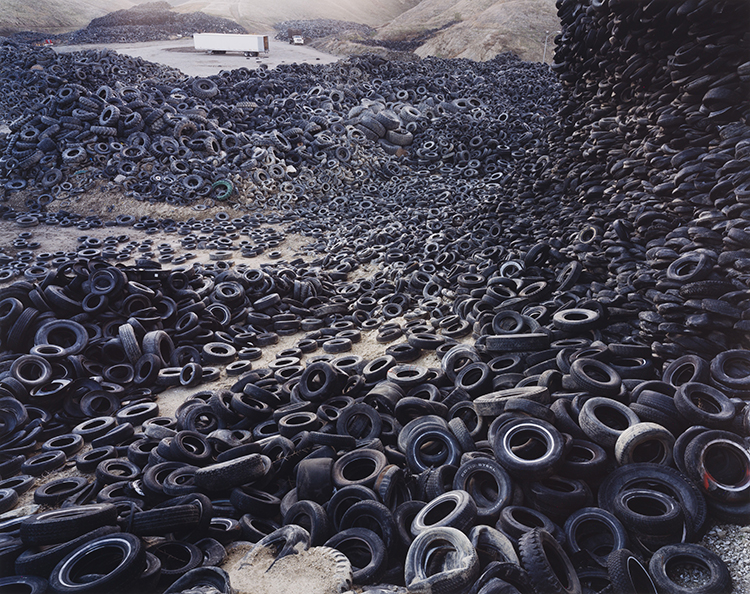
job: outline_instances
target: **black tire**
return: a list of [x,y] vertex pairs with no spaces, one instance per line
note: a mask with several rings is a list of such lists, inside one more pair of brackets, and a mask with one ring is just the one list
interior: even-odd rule
[[196,471],[195,484],[201,489],[205,489],[209,491],[222,491],[258,480],[267,474],[271,467],[271,460],[266,456],[258,454],[249,454],[249,455],[200,468]]
[[296,478],[295,482],[297,490],[297,495],[300,500],[311,500],[322,505],[326,503],[331,497],[333,492],[332,468],[334,463],[332,458],[323,457],[325,458],[308,458],[301,461],[296,468]]
[[657,594],[657,588],[647,569],[631,551],[623,547],[613,551],[607,556],[607,569],[614,594]]
[[662,426],[654,423],[637,423],[624,431],[618,438],[615,444],[614,453],[616,462],[619,466],[639,462],[646,462],[660,464],[669,466],[673,459],[672,455],[675,439],[673,435]]
[[350,528],[341,531],[325,542],[324,546],[333,548],[344,554],[351,562],[353,577],[353,583],[360,585],[366,585],[375,583],[379,581],[387,566],[388,558],[387,550],[381,538],[374,532],[365,528]]
[[519,540],[519,549],[522,565],[527,571],[534,586],[537,591],[552,594],[582,594],[581,585],[572,562],[559,543],[545,530],[535,528],[524,534]]
[[541,420],[519,418],[500,424],[497,418],[490,427],[488,438],[498,462],[507,470],[510,475],[525,480],[542,478],[552,474],[556,465],[560,462],[564,451],[564,441],[562,435],[553,425]]
[[684,457],[684,466],[688,477],[704,492],[713,499],[729,503],[740,503],[750,501],[750,453],[745,442],[737,435],[727,431],[714,430],[705,432],[694,437],[686,447]]
[[87,592],[115,591],[124,589],[134,582],[142,573],[146,566],[146,551],[140,539],[135,535],[123,533],[102,536],[82,545],[59,562],[52,572],[49,580],[51,589],[62,594],[69,594]]
[[723,429],[728,427],[735,415],[735,407],[728,397],[720,391],[708,385],[695,382],[689,382],[680,386],[675,393],[674,402],[677,409],[689,423],[702,425],[715,429]]
[[512,541],[504,534],[495,528],[485,525],[477,525],[470,530],[468,535],[471,542],[478,553],[481,567],[485,567],[490,563],[495,562],[521,564]]
[[338,531],[341,525],[341,521],[344,515],[355,503],[367,500],[378,501],[378,497],[372,489],[361,485],[352,485],[338,489],[329,500],[326,506],[327,513],[334,530]]
[[453,489],[462,490],[468,492],[476,504],[478,520],[495,522],[502,508],[510,504],[513,497],[513,484],[509,475],[499,463],[490,458],[475,458],[462,463],[458,469],[453,481]]
[[371,488],[382,471],[388,465],[388,461],[384,453],[378,450],[364,448],[360,448],[347,453],[336,460],[333,464],[331,472],[333,483],[337,489],[353,485],[360,485]]
[[358,403],[348,406],[343,409],[336,422],[336,432],[341,435],[347,435],[354,437],[358,446],[365,444],[378,437],[382,429],[382,420],[379,413],[372,407],[363,403]]
[[233,590],[230,584],[230,577],[225,571],[218,567],[219,563],[204,563],[204,567],[195,568],[185,573],[172,583],[170,587],[165,590],[163,594],[179,594],[183,592],[217,592],[220,594],[231,594]]
[[633,488],[618,492],[613,501],[613,513],[631,532],[639,535],[658,536],[681,535],[684,519],[683,510],[678,502],[670,496],[655,490],[638,488]]
[[199,567],[203,561],[203,551],[194,544],[186,542],[168,540],[157,543],[149,548],[149,552],[156,556],[161,563],[160,583],[165,584],[170,584],[190,571]]
[[581,409],[578,419],[580,427],[592,441],[611,451],[614,447],[617,440],[623,431],[640,422],[636,413],[623,404],[610,398],[600,397],[594,397],[587,400]]
[[380,538],[388,550],[392,550],[394,546],[398,544],[397,528],[391,512],[385,505],[377,501],[365,500],[353,504],[342,516],[339,526],[339,531],[351,528],[366,528],[376,533]]
[[501,512],[496,527],[512,539],[518,541],[523,534],[535,528],[540,528],[545,530],[551,534],[563,536],[562,530],[549,518],[544,514],[535,509],[518,505],[512,505],[504,508]]
[[287,510],[283,517],[283,525],[295,524],[305,529],[310,534],[310,544],[313,546],[320,546],[330,537],[331,529],[327,514],[321,506],[313,501],[303,500],[295,503]]
[[0,578],[0,592],[5,592],[10,593],[17,592],[27,594],[45,594],[48,587],[48,581],[41,577],[17,575],[13,576]]
[[56,565],[67,555],[82,545],[99,537],[121,532],[118,526],[103,526],[81,535],[71,541],[48,547],[30,547],[20,554],[15,562],[15,572],[19,575],[28,575],[48,578]]
[[242,532],[243,539],[252,543],[256,543],[280,528],[277,522],[270,519],[253,517],[249,514],[244,514],[239,521]]
[[570,373],[572,380],[578,385],[580,389],[595,395],[599,395],[607,397],[615,397],[620,391],[622,381],[618,373],[608,365],[596,359],[583,357],[577,359],[571,364]]
[[450,594],[467,590],[479,576],[480,570],[478,555],[467,536],[456,528],[440,527],[424,531],[415,538],[408,550],[404,565],[404,577],[407,590],[418,592],[431,592],[435,594]]
[[[459,443],[450,431],[444,428],[428,427],[412,431],[407,440],[405,453],[408,466],[411,472],[417,474],[422,472],[428,468],[432,468],[444,465],[452,465],[457,466],[460,461],[461,451]],[[435,452],[428,460],[424,455],[427,448]]]
[[117,514],[115,506],[108,504],[90,504],[84,506],[72,507],[45,512],[30,516],[23,521],[20,527],[20,535],[24,543],[31,546],[61,543],[73,539],[90,530],[107,525],[115,525]]
[[659,490],[669,495],[679,502],[688,521],[693,535],[700,537],[705,529],[707,520],[707,510],[706,501],[696,486],[676,470],[665,466],[645,463],[636,463],[617,468],[606,477],[600,486],[597,495],[599,507],[612,512],[614,508],[614,499],[620,491],[643,487],[652,489],[656,486]]
[[87,486],[89,482],[85,477],[66,477],[47,482],[35,490],[34,495],[34,502],[41,504],[55,505],[60,503],[72,495],[79,492]]
[[19,494],[14,490],[10,488],[0,489],[0,513],[4,513],[14,508],[19,500]]
[[134,513],[126,522],[125,527],[127,531],[140,536],[160,536],[179,530],[195,528],[201,521],[201,511],[196,505],[186,504],[151,509]]
[[[718,555],[699,545],[690,543],[684,543],[665,546],[656,551],[649,562],[649,571],[659,593],[676,594],[723,594],[732,590],[732,583],[729,571],[725,563]],[[691,565],[700,567],[709,575],[708,579],[698,587],[684,587],[679,585],[670,578],[670,575],[681,563],[687,566]]]
[[606,452],[599,444],[583,439],[573,439],[567,445],[566,452],[558,467],[559,473],[564,476],[571,478],[582,479],[597,482],[605,476],[610,461]]
[[183,430],[174,435],[169,445],[169,449],[172,459],[196,466],[205,466],[211,462],[213,451],[211,446],[205,435],[195,431]]
[[587,507],[579,510],[570,515],[563,526],[566,548],[570,554],[573,561],[579,563],[592,561],[599,566],[607,568],[608,557],[613,551],[625,548],[628,543],[628,535],[623,524],[611,513],[598,507]]

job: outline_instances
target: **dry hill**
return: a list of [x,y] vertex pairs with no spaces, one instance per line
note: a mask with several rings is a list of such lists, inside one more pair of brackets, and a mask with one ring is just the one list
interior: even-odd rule
[[487,60],[504,51],[512,51],[524,60],[541,61],[543,57],[545,37],[548,37],[546,60],[551,61],[554,34],[560,27],[554,0],[422,0],[418,5],[400,15],[379,30],[378,38],[393,40],[407,39],[421,34],[426,30],[445,28],[438,31],[422,44],[416,51],[419,56],[458,57],[479,60]]
[[382,26],[404,12],[416,6],[420,0],[277,0],[269,2],[268,0],[188,0],[184,2],[172,0],[171,3],[176,11],[185,12],[201,11],[208,14],[232,19],[249,30],[267,30],[275,23],[291,20],[331,19],[356,22],[376,27]]
[[135,4],[130,0],[0,0],[0,34],[28,30],[41,31],[53,34],[71,31],[87,26],[92,19],[103,16],[113,11],[130,8]]

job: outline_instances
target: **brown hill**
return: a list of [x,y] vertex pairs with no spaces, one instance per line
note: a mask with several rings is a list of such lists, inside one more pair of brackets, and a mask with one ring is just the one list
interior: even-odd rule
[[423,0],[418,5],[400,15],[379,30],[378,37],[383,39],[398,40],[409,39],[434,29],[441,29],[427,39],[415,52],[421,56],[434,56],[450,58],[467,58],[475,60],[487,60],[504,51],[512,51],[524,60],[541,61],[544,56],[545,37],[547,41],[546,61],[551,61],[554,35],[561,26],[555,9],[555,0]]
[[39,31],[53,34],[67,32],[87,26],[92,19],[103,16],[113,11],[130,8],[135,3],[130,0],[1,0],[0,5],[0,34],[5,34],[21,31]]

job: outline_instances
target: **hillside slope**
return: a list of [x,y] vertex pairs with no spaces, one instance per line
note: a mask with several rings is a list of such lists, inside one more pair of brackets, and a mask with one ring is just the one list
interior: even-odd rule
[[54,34],[70,31],[87,26],[92,19],[103,16],[113,11],[131,8],[135,3],[130,0],[1,0],[0,5],[0,35],[20,31],[41,31]]
[[419,0],[280,0],[270,2],[266,0],[189,0],[185,2],[173,2],[174,9],[180,12],[192,12],[199,11],[213,15],[232,19],[249,30],[267,30],[275,23],[290,20],[309,20],[321,18],[356,22],[376,27],[383,25],[418,4]]
[[393,40],[409,39],[427,30],[445,28],[437,32],[416,50],[417,55],[451,58],[467,58],[475,60],[487,60],[504,51],[512,51],[524,60],[541,61],[544,55],[544,41],[548,38],[546,61],[551,61],[554,34],[560,27],[554,0],[423,0],[418,5],[402,14],[380,29],[378,33],[378,38]]

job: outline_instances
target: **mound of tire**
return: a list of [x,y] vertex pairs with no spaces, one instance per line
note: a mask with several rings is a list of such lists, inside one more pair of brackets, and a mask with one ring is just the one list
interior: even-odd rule
[[[13,243],[23,253],[6,267],[25,278],[0,289],[0,508],[12,511],[25,491],[50,510],[0,522],[0,572],[11,583],[63,592],[122,588],[179,591],[204,584],[229,593],[229,578],[219,570],[229,543],[248,540],[279,558],[311,545],[336,549],[350,560],[353,583],[419,592],[524,593],[681,592],[680,570],[698,566],[701,592],[731,592],[731,577],[724,561],[698,543],[713,522],[750,524],[750,361],[745,189],[750,177],[750,142],[745,2],[558,2],[562,28],[552,70],[503,56],[484,64],[427,60],[404,64],[364,57],[325,67],[289,66],[275,72],[239,70],[199,80],[106,53],[110,66],[5,43],[4,105],[16,91],[17,105],[0,160],[7,191],[29,195],[29,213],[6,209],[2,216],[20,226],[49,223],[130,227],[179,236],[183,250],[211,249],[213,263],[177,268],[170,246],[83,237],[76,251],[39,259],[31,231]],[[94,183],[99,173],[139,198],[208,205],[212,195],[241,211],[199,220],[90,220],[54,211],[76,173]],[[261,225],[272,221],[311,238],[301,258],[251,268],[231,262],[232,254],[257,255],[284,238]],[[157,395],[176,384],[192,391],[173,418],[160,416]],[[264,351],[292,334],[300,339],[263,368],[252,368]],[[364,334],[383,345],[383,354],[367,360],[354,353]],[[130,79],[120,86],[105,79],[120,67]],[[200,390],[216,378],[225,378],[228,389]],[[131,266],[112,264],[137,252],[144,254]],[[49,474],[68,465],[75,476]],[[428,352],[440,366],[421,365]]]

